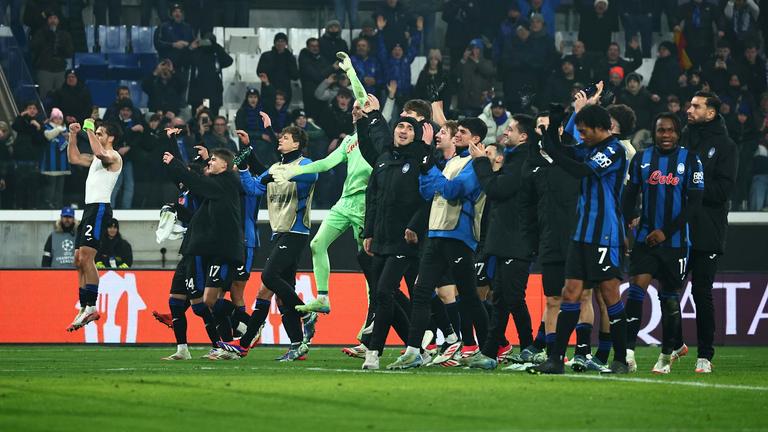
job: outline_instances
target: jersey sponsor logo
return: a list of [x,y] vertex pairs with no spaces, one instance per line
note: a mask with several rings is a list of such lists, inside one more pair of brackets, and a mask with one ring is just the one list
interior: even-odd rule
[[677,172],[679,175],[683,175],[685,171],[685,166],[682,162],[677,165]]
[[606,168],[612,164],[612,162],[610,158],[603,153],[599,152],[597,153],[591,157],[591,160],[595,162],[598,166],[602,168]]
[[659,170],[655,170],[650,175],[646,182],[652,185],[665,185],[678,186],[680,179],[671,173],[665,175]]
[[698,171],[693,173],[693,180],[692,180],[694,184],[699,184],[703,183],[703,172]]
[[716,151],[717,150],[713,147],[708,151],[708,153],[707,155],[710,160],[714,155]]
[[407,173],[410,169],[410,165],[409,163],[405,163],[402,168],[401,171],[403,174]]
[[348,154],[354,151],[358,146],[358,141],[355,141],[349,145],[346,150],[347,155]]

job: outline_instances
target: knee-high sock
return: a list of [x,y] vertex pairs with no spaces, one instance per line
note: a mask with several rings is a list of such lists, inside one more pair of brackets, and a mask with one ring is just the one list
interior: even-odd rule
[[545,321],[542,319],[535,338],[533,344],[534,347],[540,350],[545,349],[547,345],[546,340]]
[[250,317],[245,310],[245,306],[236,306],[232,311],[231,317],[232,327],[236,329],[240,322],[247,325]]
[[250,347],[254,339],[267,318],[271,304],[271,300],[257,299],[255,305],[254,310],[248,322],[248,327],[246,333],[240,338],[240,345],[244,347]]
[[446,304],[445,306],[437,294],[434,294],[431,300],[431,310],[432,318],[437,327],[443,332],[444,336],[448,336],[450,334],[455,332],[446,309]]
[[80,288],[80,301],[81,307],[90,306],[95,306],[97,301],[98,295],[98,284],[86,284],[84,288]]
[[635,284],[631,284],[627,290],[628,293],[626,303],[627,348],[635,350],[636,341],[641,322],[643,302],[645,297],[645,291],[639,286]]
[[620,299],[616,304],[607,307],[609,317],[611,325],[610,326],[611,337],[614,349],[614,361],[626,363],[626,346],[627,329],[626,314],[623,303]]
[[585,356],[591,353],[591,346],[590,342],[593,325],[589,323],[579,323],[576,325],[577,343],[576,349],[575,351],[575,355],[580,355]]
[[608,360],[612,346],[611,333],[599,332],[598,336],[599,340],[598,348],[595,354],[595,356],[601,363],[606,364]]
[[299,314],[294,308],[283,305],[279,307],[279,309],[282,315],[282,320],[286,333],[291,341],[291,343],[302,343],[304,334],[303,333],[301,318]]
[[230,318],[234,305],[228,300],[221,298],[216,301],[214,305],[214,315],[217,325],[218,332],[224,342],[229,342],[233,340],[232,325]]
[[673,350],[682,345],[679,329],[682,325],[679,298],[677,293],[663,292],[659,292],[659,298],[661,303],[662,317],[663,340],[662,345],[662,353],[667,354],[671,354]]
[[202,318],[204,322],[205,326],[206,332],[210,340],[213,347],[216,347],[217,342],[221,340],[216,327],[216,323],[213,315],[211,311],[205,303],[200,303],[196,304],[193,304],[192,307],[194,313]]
[[328,254],[328,248],[343,232],[326,223],[322,223],[318,231],[310,243],[310,247],[312,255],[313,270],[317,287],[318,295],[327,295],[330,273],[330,266]]
[[187,344],[187,329],[188,325],[185,313],[189,306],[186,300],[170,297],[169,300],[169,305],[172,317],[172,324],[175,338],[177,344]]
[[580,311],[580,302],[572,303],[562,302],[561,305],[557,321],[555,347],[552,354],[551,352],[549,357],[556,361],[562,361],[567,347],[568,341],[577,324]]

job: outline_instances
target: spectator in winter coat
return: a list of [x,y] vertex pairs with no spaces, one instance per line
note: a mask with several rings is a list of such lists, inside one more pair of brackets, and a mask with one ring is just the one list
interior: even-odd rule
[[68,70],[65,75],[65,82],[63,86],[56,90],[51,95],[51,105],[59,108],[63,112],[66,123],[81,122],[85,119],[91,117],[92,101],[90,90],[79,80],[75,70]]
[[743,56],[739,64],[739,73],[742,80],[752,94],[757,96],[763,94],[766,90],[768,85],[766,75],[766,58],[759,55],[757,45],[749,43],[744,50]]
[[722,27],[725,32],[725,36],[729,41],[735,53],[742,53],[746,43],[754,43],[759,41],[759,34],[758,19],[761,11],[755,0],[729,0],[726,4],[723,11],[723,25]]
[[326,25],[324,34],[320,37],[320,53],[329,64],[332,64],[337,61],[336,56],[337,52],[349,53],[349,48],[346,41],[341,36],[341,27],[339,21],[334,19],[327,22]]
[[725,34],[718,29],[718,22],[720,14],[717,5],[703,0],[693,0],[680,6],[679,13],[680,22],[679,26],[687,43],[686,47],[686,51],[694,65],[702,65],[710,56],[714,50],[715,46],[715,37]]
[[254,88],[248,88],[245,97],[241,106],[237,112],[235,120],[236,129],[245,131],[248,133],[255,157],[258,161],[260,172],[265,170],[278,161],[275,149],[277,144],[274,134],[269,127],[265,126],[264,119],[267,113],[262,113],[263,106],[260,93]]
[[560,0],[518,0],[518,6],[523,17],[529,20],[535,14],[541,14],[546,25],[548,34],[553,35],[555,34],[555,13],[560,3]]
[[189,101],[192,107],[200,106],[205,98],[209,100],[209,110],[216,115],[223,103],[223,94],[222,69],[229,67],[233,64],[233,59],[216,40],[213,34],[207,32],[203,37],[192,42],[189,48],[190,52],[191,71],[190,76]]
[[427,62],[419,75],[413,97],[433,102],[438,101],[442,101],[445,107],[450,105],[449,86],[449,75],[443,66],[441,52],[436,49],[430,50]]
[[731,75],[738,72],[738,67],[731,55],[730,45],[724,40],[718,42],[716,53],[712,58],[703,65],[702,70],[704,80],[708,82],[712,90],[718,94],[728,88],[728,82]]
[[578,39],[583,42],[589,52],[599,55],[605,53],[611,41],[612,32],[617,30],[617,24],[614,17],[608,14],[609,0],[596,0],[592,8],[586,8],[581,11],[580,15]]
[[282,90],[286,95],[289,104],[292,96],[291,81],[299,79],[299,73],[296,60],[292,53],[288,48],[288,36],[284,33],[277,33],[274,38],[274,45],[271,51],[264,53],[260,58],[257,68],[257,74],[265,74],[273,87],[277,90]]
[[570,105],[573,99],[573,91],[575,84],[588,85],[588,83],[577,81],[575,73],[575,68],[569,57],[567,57],[561,60],[559,69],[553,72],[550,78],[547,82],[547,87],[541,92],[543,96],[542,100],[537,104],[539,108],[543,109],[550,103],[557,103],[566,106]]
[[378,41],[378,54],[380,63],[384,65],[386,81],[396,81],[398,88],[398,105],[402,106],[405,101],[410,98],[412,92],[411,75],[411,69],[410,67],[419,51],[421,38],[421,32],[423,28],[423,19],[419,17],[416,23],[415,29],[410,36],[410,41],[406,45],[406,38],[398,41],[393,41],[391,45],[386,44],[383,31],[387,25],[386,21],[380,19],[377,24],[380,31]]
[[185,69],[189,61],[189,47],[194,40],[196,33],[190,24],[184,21],[184,10],[180,4],[174,3],[170,9],[170,13],[171,19],[160,24],[157,29],[155,35],[155,47],[158,53],[159,58],[163,59],[168,58],[181,70]]
[[[137,101],[132,100],[129,88],[126,86],[119,86],[116,92],[116,98],[106,110],[102,119],[109,121],[117,121],[122,100],[131,100],[133,104],[133,116],[141,116],[141,112],[139,108],[137,108]],[[88,116],[90,118],[90,112]]]
[[17,134],[14,146],[15,172],[16,187],[14,201],[17,209],[33,209],[37,207],[36,197],[39,192],[38,186],[40,181],[39,166],[42,153],[46,141],[43,132],[42,120],[35,102],[28,102],[13,122],[12,127]]
[[13,148],[16,138],[16,134],[6,122],[0,120],[0,209],[12,208],[13,188],[14,183],[13,154]]
[[226,117],[220,116],[216,116],[213,120],[211,130],[203,136],[203,144],[209,151],[218,148],[227,148],[236,154],[238,151],[237,143],[231,138]]
[[635,149],[641,149],[651,142],[651,134],[652,120],[657,110],[657,105],[660,100],[658,95],[652,94],[642,85],[642,77],[636,73],[630,73],[626,79],[626,87],[622,92],[617,95],[617,103],[627,105],[635,112],[636,120],[636,131],[634,136],[631,141]]
[[123,239],[119,231],[119,223],[117,219],[113,219],[107,223],[106,236],[103,238],[96,257],[96,264],[97,268],[121,269],[127,269],[131,267],[133,263],[132,247],[129,242]]
[[474,39],[466,50],[458,69],[459,80],[458,95],[458,109],[468,115],[473,116],[479,114],[487,102],[489,93],[493,85],[496,73],[496,69],[490,61],[482,57],[482,49],[484,45],[480,39]]
[[152,76],[146,78],[142,83],[142,89],[148,96],[148,109],[153,112],[162,111],[171,111],[177,116],[182,107],[185,84],[176,71],[172,62],[167,59],[163,59],[157,66]]
[[447,27],[445,44],[448,50],[451,63],[448,70],[456,71],[462,58],[462,54],[466,49],[470,41],[477,38],[481,35],[482,24],[485,11],[481,3],[476,1],[458,0],[449,0],[444,4],[442,18],[447,23]]
[[266,85],[262,83],[262,96],[264,100],[264,111],[268,114],[271,119],[272,128],[277,135],[286,127],[289,126],[291,120],[289,111],[289,107],[285,93],[280,90],[275,90],[268,82]]
[[498,65],[502,58],[503,53],[508,53],[517,37],[517,27],[524,25],[528,22],[522,17],[516,2],[514,2],[507,7],[507,14],[505,18],[501,23],[493,45],[493,59]]
[[357,38],[354,43],[355,52],[350,58],[356,73],[365,87],[367,93],[378,95],[385,84],[385,71],[378,58],[372,54],[370,42],[367,38]]
[[571,54],[564,57],[569,60],[574,67],[576,80],[581,83],[586,84],[593,82],[592,75],[592,61],[587,54],[585,45],[582,41],[578,40],[573,43]]
[[329,109],[321,120],[320,125],[325,131],[330,143],[327,153],[331,153],[346,136],[354,132],[354,127],[351,114],[352,110],[353,96],[351,90],[344,88],[340,88]]
[[501,143],[504,133],[512,118],[511,113],[505,109],[503,99],[497,97],[492,100],[483,110],[479,117],[486,125],[488,129],[485,139],[481,142],[484,144],[497,143]]
[[660,96],[662,99],[666,99],[667,96],[674,93],[678,87],[676,78],[680,76],[682,72],[677,59],[676,52],[676,45],[668,40],[660,43],[658,50],[658,55],[656,60],[648,87],[649,91]]
[[644,58],[650,58],[651,56],[653,21],[654,2],[646,0],[621,0],[616,2],[623,26],[625,30],[625,44],[628,46],[631,40],[639,35],[642,39],[642,53]]
[[306,47],[301,50],[298,58],[300,79],[304,106],[310,116],[317,116],[320,112],[324,105],[313,96],[318,86],[334,69],[333,65],[336,61],[328,62],[320,53],[320,41],[316,38],[309,38],[306,42]]
[[40,208],[54,209],[61,207],[63,202],[64,184],[66,176],[71,174],[69,163],[67,157],[67,148],[68,142],[67,129],[64,123],[64,117],[62,111],[57,108],[53,108],[48,122],[44,125],[43,134],[47,142],[47,147],[43,153],[40,165],[40,171],[43,176],[43,186],[40,196]]
[[120,141],[116,149],[121,156],[123,161],[123,168],[117,180],[111,196],[111,203],[113,208],[131,209],[133,205],[133,200],[135,189],[134,166],[135,157],[138,152],[133,152],[134,148],[140,145],[144,138],[145,124],[142,116],[134,117],[133,110],[133,105],[131,101],[126,99],[121,101],[118,117],[115,123],[120,127],[122,132]]
[[609,78],[609,73],[610,69],[616,66],[620,66],[623,70],[624,74],[628,74],[638,69],[642,64],[642,54],[639,48],[640,45],[637,39],[633,39],[627,46],[626,54],[632,60],[626,60],[620,56],[620,48],[618,44],[614,42],[609,45],[604,57],[598,60],[594,70],[593,81],[607,81]]
[[58,13],[53,10],[45,12],[47,26],[40,29],[33,35],[30,46],[30,50],[34,67],[37,71],[36,80],[41,98],[47,97],[48,93],[64,85],[64,73],[67,65],[66,60],[71,58],[74,52],[71,36],[67,31],[61,29]]
[[[377,25],[384,40],[384,44],[387,48],[384,52],[389,52],[396,44],[407,38],[407,33],[412,32],[414,23],[414,18],[407,10],[405,5],[401,2],[397,0],[383,0],[381,5],[377,7],[372,16]],[[384,25],[380,25],[383,21]]]

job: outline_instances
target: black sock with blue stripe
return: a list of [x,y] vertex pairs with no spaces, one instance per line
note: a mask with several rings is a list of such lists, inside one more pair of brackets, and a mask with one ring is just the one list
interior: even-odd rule
[[235,306],[228,300],[221,298],[216,301],[214,305],[213,311],[217,326],[217,330],[223,341],[227,342],[231,342],[233,339],[232,324],[230,320],[231,313]]
[[554,354],[556,339],[556,333],[549,333],[545,335],[546,348],[546,352],[548,356],[553,356]]
[[230,317],[231,319],[233,329],[236,329],[240,323],[247,324],[250,317],[247,313],[244,305],[242,306],[237,306],[233,309]]
[[169,300],[169,306],[172,318],[172,326],[177,345],[178,344],[187,344],[187,332],[188,324],[185,313],[189,306],[187,301],[180,299],[171,297]]
[[610,323],[610,329],[614,352],[614,361],[626,363],[627,335],[627,324],[625,308],[621,300],[620,300],[615,304],[607,307]]
[[304,340],[304,335],[302,325],[302,321],[301,317],[294,307],[287,305],[280,305],[279,309],[281,313],[283,326],[292,344],[300,343]]
[[248,321],[248,327],[246,333],[240,338],[240,345],[243,347],[248,347],[251,345],[259,330],[266,320],[271,306],[271,300],[257,299],[255,305],[254,310]]
[[98,284],[86,284],[84,289],[81,288],[80,295],[81,307],[88,306],[95,306],[98,296]]
[[607,362],[612,348],[611,333],[601,331],[598,335],[598,348],[595,354],[595,358],[597,358],[601,363],[606,364]]
[[636,345],[636,341],[641,322],[643,303],[645,296],[645,291],[639,286],[635,284],[631,284],[627,290],[626,310],[627,332],[627,348],[634,350]]
[[571,335],[575,328],[579,318],[580,312],[580,302],[573,303],[561,302],[560,311],[557,321],[556,334],[556,339],[554,352],[550,354],[549,358],[558,361],[562,361]]
[[216,327],[216,323],[212,312],[204,302],[200,302],[202,303],[193,304],[192,307],[194,313],[202,318],[204,322],[206,332],[210,340],[213,347],[217,347],[217,343],[221,340]]
[[591,354],[591,345],[590,340],[593,326],[589,323],[578,323],[575,328],[577,337],[575,355],[580,355],[585,356]]
[[543,350],[547,346],[546,339],[545,324],[544,320],[542,320],[538,329],[538,331],[532,345],[539,350]]

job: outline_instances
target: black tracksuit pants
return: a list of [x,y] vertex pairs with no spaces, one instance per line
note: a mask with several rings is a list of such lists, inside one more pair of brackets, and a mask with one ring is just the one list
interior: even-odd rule
[[503,338],[506,328],[507,320],[501,320],[502,316],[511,313],[520,339],[520,346],[524,348],[530,346],[533,342],[531,318],[526,304],[525,297],[529,274],[530,262],[511,258],[498,257],[496,263],[496,273],[494,279],[493,301],[496,312],[489,328],[489,332],[482,350],[485,355],[491,358],[497,357],[498,341]]
[[714,355],[714,348],[713,344],[715,328],[715,318],[712,291],[719,255],[708,251],[691,250],[691,254],[688,266],[691,275],[692,295],[696,306],[697,344],[698,358],[712,359]]
[[[400,293],[400,283],[410,268],[417,267],[419,262],[418,258],[401,255],[375,255],[372,267],[376,285],[375,291],[376,303],[373,332],[369,349],[376,350],[382,353],[388,333],[394,322],[398,324],[396,331],[408,327],[408,321],[407,316],[396,298],[396,293]],[[402,338],[407,336],[398,331]]]
[[295,291],[295,278],[299,259],[307,244],[308,235],[293,233],[280,233],[274,240],[274,246],[266,262],[261,275],[262,281],[267,288],[276,294],[283,304],[280,309],[286,332],[292,343],[302,342],[303,338],[300,314],[295,310],[295,306],[304,304]]

